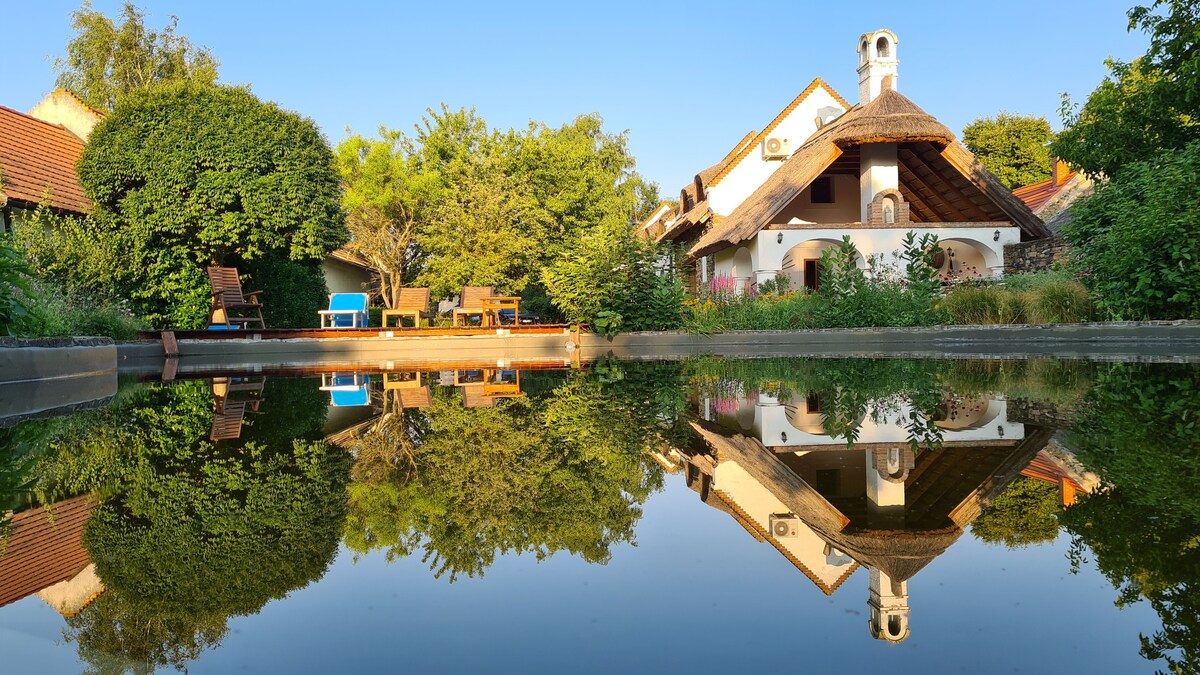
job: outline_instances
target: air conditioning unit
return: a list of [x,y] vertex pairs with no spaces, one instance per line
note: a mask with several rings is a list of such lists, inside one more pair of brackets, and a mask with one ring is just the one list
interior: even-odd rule
[[769,527],[771,535],[775,538],[793,538],[798,536],[800,527],[800,518],[790,514],[771,514],[769,517]]
[[790,142],[787,138],[779,137],[768,137],[763,144],[763,159],[787,159],[792,153]]

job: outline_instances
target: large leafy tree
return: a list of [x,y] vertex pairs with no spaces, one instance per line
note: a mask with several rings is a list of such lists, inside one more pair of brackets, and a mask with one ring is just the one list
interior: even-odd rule
[[[239,265],[270,256],[310,265],[344,242],[346,235],[340,203],[339,182],[332,152],[313,121],[261,101],[243,88],[176,83],[128,94],[94,131],[77,166],[81,182],[96,209],[90,224],[93,237],[109,240],[110,257],[103,269],[78,271],[98,277],[121,297],[130,298],[133,308],[151,323],[195,328],[208,316],[208,290],[203,267],[213,264]],[[267,288],[266,300],[283,302],[290,289]],[[310,284],[305,299],[313,312],[323,299]]]
[[426,255],[417,244],[418,229],[430,221],[431,212],[442,194],[443,177],[422,162],[414,142],[399,131],[381,128],[377,139],[354,134],[339,144],[336,153],[343,186],[343,204],[350,238],[347,247],[368,259],[379,276],[379,290],[386,306],[395,307],[400,289],[414,280]]
[[962,134],[963,142],[975,155],[982,165],[994,174],[1009,188],[1015,188],[1044,180],[1050,177],[1050,158],[1048,145],[1054,137],[1049,123],[1044,117],[1024,116],[1001,112],[997,116],[978,118],[963,128]]
[[104,110],[112,110],[121,96],[164,82],[187,81],[212,85],[217,79],[218,61],[207,48],[193,46],[188,38],[176,33],[178,18],[172,16],[166,26],[158,31],[146,28],[144,12],[127,0],[123,5],[119,24],[92,7],[90,1],[86,0],[71,16],[75,35],[68,44],[66,58],[56,58],[53,65],[57,71],[56,86],[69,90],[89,105]]
[[1149,6],[1137,6],[1129,11],[1129,30],[1140,29],[1150,36],[1151,44],[1147,54],[1131,62],[1108,61],[1109,74],[1081,107],[1065,98],[1062,110],[1065,126],[1051,148],[1054,153],[1089,173],[1116,176],[1123,167],[1133,162],[1147,160],[1164,150],[1179,149],[1200,138],[1200,51],[1197,47],[1200,34],[1200,3],[1195,0],[1157,0]]

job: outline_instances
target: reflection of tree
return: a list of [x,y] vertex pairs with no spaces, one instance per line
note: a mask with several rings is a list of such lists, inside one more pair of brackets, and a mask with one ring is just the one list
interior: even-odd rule
[[[636,367],[625,370],[606,368],[603,374],[575,371],[556,387],[521,398],[498,400],[494,407],[465,408],[456,390],[437,390],[429,410],[404,412],[358,441],[356,475],[362,479],[352,486],[346,543],[354,551],[386,550],[390,558],[421,552],[436,574],[480,576],[501,552],[534,553],[540,560],[564,549],[591,562],[607,562],[613,545],[631,540],[642,502],[662,484],[659,469],[645,460],[644,449],[652,437],[667,431],[674,419],[661,412],[682,407],[654,388],[657,376]],[[664,381],[661,387],[678,389],[677,378]]]
[[972,524],[971,529],[974,536],[988,543],[1003,544],[1010,548],[1020,548],[1034,544],[1053,541],[1057,537],[1059,526],[1057,515],[1061,510],[1059,489],[1057,485],[1027,477],[1020,477],[1015,480],[994,500],[987,506]]
[[181,670],[204,651],[219,644],[228,631],[225,616],[199,618],[182,615],[147,615],[133,606],[119,591],[109,591],[99,597],[80,613],[67,619],[66,639],[77,644],[80,657],[91,666],[85,673],[98,675],[112,673],[150,673],[161,667],[169,667]]
[[1099,568],[1119,591],[1118,606],[1146,599],[1162,619],[1162,628],[1150,636],[1142,636],[1142,655],[1151,660],[1165,659],[1173,672],[1200,672],[1200,495],[1194,489],[1200,479],[1200,442],[1196,439],[1200,423],[1200,371],[1187,366],[1150,366],[1143,364],[1117,364],[1103,372],[1088,397],[1073,437],[1078,457],[1115,487],[1084,499],[1062,515],[1064,525],[1074,538],[1073,551],[1077,564],[1089,548]]
[[255,613],[268,601],[319,578],[336,553],[345,518],[345,492],[351,460],[343,451],[326,446],[321,432],[325,402],[310,381],[268,381],[260,416],[253,418],[240,440],[212,443],[208,438],[213,403],[206,381],[147,387],[135,397],[96,416],[88,423],[55,436],[37,470],[40,482],[57,495],[100,490],[105,496],[85,527],[84,543],[107,590],[103,601],[69,623],[68,638],[77,641],[82,656],[102,672],[129,662],[151,670],[156,665],[179,665],[220,640],[229,615]]

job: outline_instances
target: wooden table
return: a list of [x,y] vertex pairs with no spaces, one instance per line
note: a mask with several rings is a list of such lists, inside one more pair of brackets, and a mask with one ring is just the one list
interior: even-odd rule
[[492,296],[481,299],[482,307],[482,311],[481,326],[499,326],[499,310],[504,309],[513,309],[514,313],[514,325],[519,325],[519,305],[521,298],[518,296]]

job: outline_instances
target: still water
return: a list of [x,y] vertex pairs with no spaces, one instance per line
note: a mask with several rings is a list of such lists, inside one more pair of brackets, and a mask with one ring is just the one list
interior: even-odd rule
[[128,380],[104,408],[0,427],[0,670],[6,673],[139,672],[376,672],[738,672],[760,667],[805,672],[1099,672],[1195,672],[1200,664],[1200,442],[1200,369],[1187,365],[1072,361],[736,360],[696,358],[672,363],[597,362],[575,370],[504,367],[386,371],[370,368],[267,374],[191,373],[172,383]]

